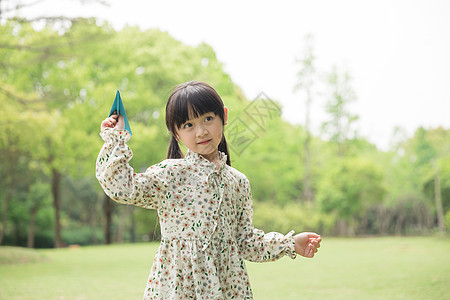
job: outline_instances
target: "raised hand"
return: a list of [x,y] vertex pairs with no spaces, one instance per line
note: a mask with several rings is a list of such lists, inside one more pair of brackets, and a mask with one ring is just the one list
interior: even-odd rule
[[114,128],[123,130],[124,128],[124,119],[122,115],[117,116],[116,112],[114,112],[114,114],[102,121],[101,126],[101,131],[102,131],[107,128]]

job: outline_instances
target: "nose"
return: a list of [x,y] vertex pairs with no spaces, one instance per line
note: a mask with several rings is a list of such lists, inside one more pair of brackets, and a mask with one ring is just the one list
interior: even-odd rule
[[204,126],[198,126],[197,131],[196,133],[197,137],[202,137],[206,135],[207,135],[208,131],[207,130]]

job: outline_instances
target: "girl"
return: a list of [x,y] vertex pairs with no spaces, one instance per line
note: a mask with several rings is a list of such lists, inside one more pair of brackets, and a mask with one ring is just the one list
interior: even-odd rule
[[[135,205],[157,210],[161,229],[161,243],[154,260],[143,299],[253,299],[244,259],[256,262],[274,261],[285,255],[295,259],[296,254],[312,258],[320,246],[321,237],[314,233],[301,233],[293,236],[293,231],[285,235],[278,233],[266,233],[253,227],[252,220],[252,200],[249,182],[245,175],[231,167],[230,158],[223,130],[227,122],[227,110],[217,92],[210,86],[201,82],[189,82],[177,86],[171,94],[166,105],[166,126],[172,135],[167,159],[147,169],[145,173],[136,174],[128,163],[132,157],[132,151],[126,144],[131,135],[124,129],[123,116],[112,115],[101,123],[101,136],[105,142],[99,154],[96,165],[96,176],[106,194],[118,203]],[[184,157],[178,144],[179,139],[188,149]]]

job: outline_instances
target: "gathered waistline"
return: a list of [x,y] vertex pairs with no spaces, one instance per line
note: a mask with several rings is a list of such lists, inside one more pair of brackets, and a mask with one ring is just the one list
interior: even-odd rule
[[183,238],[178,237],[168,238],[162,237],[161,239],[161,243],[174,243],[172,242],[179,243],[192,243],[199,244],[202,246],[202,250],[205,251],[208,247],[211,244],[215,244],[219,243],[221,244],[236,245],[237,243],[235,239],[224,239],[216,238],[208,239]]
[[173,237],[171,238],[163,237],[162,236],[161,241],[172,241],[191,242],[202,242],[200,243],[209,242],[236,242],[236,240],[234,239],[227,239],[213,238],[209,239],[205,238],[202,239],[198,238],[187,238]]

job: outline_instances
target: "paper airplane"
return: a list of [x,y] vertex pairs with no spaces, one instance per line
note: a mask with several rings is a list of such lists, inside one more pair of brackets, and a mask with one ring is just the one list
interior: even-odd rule
[[110,117],[116,110],[117,114],[118,115],[122,115],[124,118],[125,130],[127,130],[130,134],[131,135],[132,133],[127,116],[125,110],[120,94],[119,90],[117,90],[116,94],[115,99],[111,108],[109,115]]

